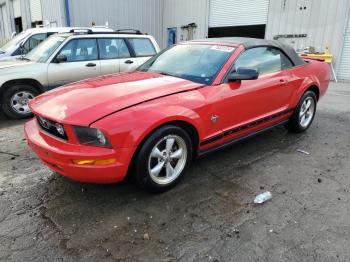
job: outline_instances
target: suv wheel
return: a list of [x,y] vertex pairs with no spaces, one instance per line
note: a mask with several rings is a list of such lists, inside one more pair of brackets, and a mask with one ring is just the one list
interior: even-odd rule
[[186,131],[178,127],[169,125],[162,127],[149,136],[145,142],[142,145],[136,158],[134,170],[137,182],[148,191],[153,192],[163,192],[170,189],[180,181],[189,165],[192,158],[192,143]]
[[5,115],[11,118],[20,119],[31,117],[32,115],[28,105],[29,101],[39,94],[38,90],[32,86],[25,84],[17,84],[8,88],[4,93],[2,97],[2,109]]
[[295,111],[288,124],[287,123],[287,127],[290,131],[298,133],[305,131],[309,128],[314,118],[316,112],[317,102],[316,96],[314,92],[312,91],[306,91],[300,100],[298,105]]

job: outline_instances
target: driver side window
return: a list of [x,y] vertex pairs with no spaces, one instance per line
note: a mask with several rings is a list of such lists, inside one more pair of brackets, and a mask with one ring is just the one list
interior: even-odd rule
[[235,62],[233,68],[232,72],[235,72],[239,67],[252,68],[257,69],[260,75],[276,72],[288,69],[293,67],[293,65],[289,58],[284,55],[280,50],[276,48],[266,47],[259,47],[255,48],[249,49],[240,55]]
[[97,44],[96,39],[76,39],[72,40],[63,47],[59,53],[59,55],[63,55],[67,57],[67,62],[74,62],[83,61],[98,60],[98,55]]

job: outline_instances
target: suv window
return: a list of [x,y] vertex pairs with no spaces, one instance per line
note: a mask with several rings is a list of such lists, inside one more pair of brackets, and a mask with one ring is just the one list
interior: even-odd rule
[[59,54],[65,55],[67,58],[67,62],[87,61],[92,60],[98,60],[98,56],[97,45],[96,39],[75,39],[70,41],[60,50]]
[[146,38],[130,38],[129,41],[131,44],[135,52],[135,55],[138,56],[152,56],[156,54],[156,51],[150,39]]
[[37,46],[43,41],[47,38],[47,34],[45,33],[41,33],[43,34],[36,34],[32,36],[24,43],[23,48],[23,53],[25,54],[29,52]]
[[258,70],[260,75],[276,72],[283,70],[288,69],[293,67],[293,65],[289,58],[284,55],[279,49],[268,47],[260,47],[254,48],[248,50],[241,54],[235,62],[233,67],[233,71],[237,71],[237,68],[244,67],[254,68]]
[[112,38],[107,38],[103,39],[98,39],[99,50],[101,59],[109,59],[126,58],[130,57],[130,53],[124,39]]

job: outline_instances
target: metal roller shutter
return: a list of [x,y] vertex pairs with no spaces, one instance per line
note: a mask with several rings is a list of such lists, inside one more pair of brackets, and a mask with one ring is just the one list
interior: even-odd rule
[[338,73],[337,75],[340,80],[350,80],[350,19],[349,17],[348,22],[346,28],[346,30],[344,40],[342,53],[340,62],[339,67]]
[[267,24],[268,12],[269,0],[253,0],[255,1],[247,0],[210,0],[210,6],[209,27],[216,27],[237,26]]
[[30,0],[30,7],[31,21],[34,22],[41,21],[43,20],[42,17],[41,0]]
[[13,0],[12,4],[13,4],[14,19],[15,18],[21,17],[21,9],[20,0]]

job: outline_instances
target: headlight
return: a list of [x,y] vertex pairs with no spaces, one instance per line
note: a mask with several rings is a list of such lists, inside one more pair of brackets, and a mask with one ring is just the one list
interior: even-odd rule
[[88,145],[106,147],[111,147],[110,143],[106,137],[99,129],[86,127],[75,126],[73,129],[78,140],[80,144]]

